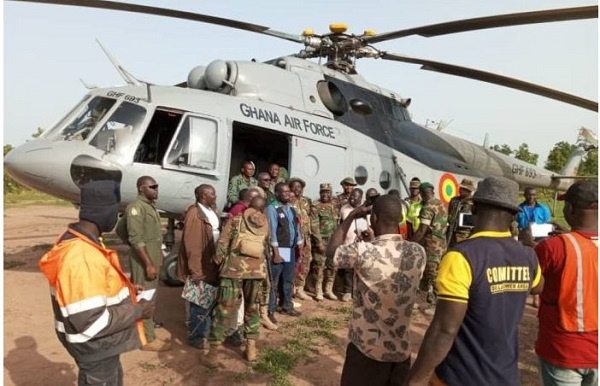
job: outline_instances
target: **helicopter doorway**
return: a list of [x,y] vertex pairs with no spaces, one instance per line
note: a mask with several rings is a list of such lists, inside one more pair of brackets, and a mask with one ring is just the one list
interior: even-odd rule
[[229,179],[240,173],[243,161],[248,160],[252,161],[255,165],[255,179],[259,172],[268,172],[269,165],[276,162],[280,167],[284,167],[289,171],[289,152],[290,144],[288,136],[284,134],[255,126],[234,122],[233,125],[233,133]]

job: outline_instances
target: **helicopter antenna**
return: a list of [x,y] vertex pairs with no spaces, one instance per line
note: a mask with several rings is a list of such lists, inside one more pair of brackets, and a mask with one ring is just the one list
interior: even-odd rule
[[111,62],[119,74],[127,84],[132,85],[141,85],[144,83],[136,78],[121,66],[121,65],[116,59],[101,43],[98,39],[95,39],[98,44]]
[[80,77],[80,81],[86,89],[90,90],[98,88],[99,87],[95,85],[91,85],[87,83],[81,78]]

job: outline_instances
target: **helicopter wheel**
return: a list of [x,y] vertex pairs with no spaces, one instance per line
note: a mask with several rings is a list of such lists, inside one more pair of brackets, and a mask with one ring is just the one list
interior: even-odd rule
[[165,259],[164,268],[164,280],[163,278],[164,283],[170,286],[182,286],[185,284],[179,280],[176,273],[177,259],[178,252],[175,251],[170,253]]

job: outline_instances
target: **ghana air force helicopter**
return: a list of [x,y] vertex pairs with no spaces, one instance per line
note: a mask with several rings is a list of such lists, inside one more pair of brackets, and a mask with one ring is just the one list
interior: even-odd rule
[[[79,201],[79,186],[89,180],[110,178],[120,182],[123,206],[136,198],[135,180],[142,175],[152,175],[160,185],[159,210],[171,218],[177,218],[194,199],[194,187],[205,182],[213,185],[218,193],[220,207],[224,206],[228,180],[238,173],[243,160],[252,159],[258,171],[265,171],[272,161],[285,166],[291,174],[307,181],[306,196],[317,196],[319,182],[337,182],[347,175],[354,176],[361,188],[373,187],[385,191],[394,188],[408,195],[407,177],[417,176],[438,185],[437,193],[445,203],[457,192],[459,179],[469,177],[478,180],[488,176],[505,176],[527,186],[563,189],[571,183],[565,176],[571,174],[587,150],[598,145],[589,130],[581,133],[578,149],[561,175],[496,152],[462,139],[414,123],[408,111],[411,100],[369,82],[357,73],[356,61],[364,57],[421,65],[424,69],[482,81],[542,96],[597,112],[597,102],[509,77],[455,65],[396,54],[376,48],[376,43],[413,35],[434,36],[501,27],[597,18],[598,6],[590,6],[510,14],[462,20],[377,34],[371,31],[356,35],[347,32],[344,24],[331,24],[329,33],[317,34],[307,30],[299,35],[277,31],[261,25],[196,13],[125,3],[95,0],[21,0],[27,2],[87,7],[162,16],[208,23],[261,34],[304,45],[298,53],[263,62],[217,60],[192,69],[186,82],[175,85],[158,85],[138,80],[111,58],[127,85],[120,87],[92,88],[66,116],[38,139],[28,142],[9,153],[3,161],[9,174],[21,183],[75,203]],[[308,59],[323,60],[319,64]]]

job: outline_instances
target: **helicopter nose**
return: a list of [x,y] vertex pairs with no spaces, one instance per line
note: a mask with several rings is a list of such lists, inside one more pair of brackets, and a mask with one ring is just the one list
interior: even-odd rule
[[4,158],[4,166],[9,175],[22,184],[41,190],[49,184],[48,178],[50,169],[52,167],[50,162],[52,155],[50,154],[51,148],[45,141],[38,140],[29,142],[10,151]]

